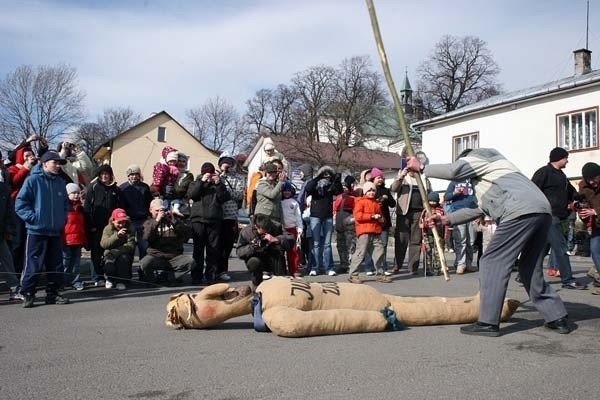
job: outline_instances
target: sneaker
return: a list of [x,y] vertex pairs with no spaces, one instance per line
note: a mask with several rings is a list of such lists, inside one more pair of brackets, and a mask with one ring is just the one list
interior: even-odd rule
[[126,290],[126,285],[122,283],[117,283],[116,285],[116,289],[120,291]]
[[62,305],[69,304],[70,300],[69,299],[59,295],[54,295],[56,296],[46,296],[45,303],[46,304],[53,304]]
[[[464,267],[458,267],[456,270],[456,274],[459,275],[461,275],[465,273],[466,272],[466,268]],[[462,327],[461,330],[462,332]]]
[[375,274],[376,273],[372,271],[368,271],[367,273],[366,271],[366,276],[374,276]]
[[264,272],[262,276],[263,281],[264,280],[267,280],[272,278],[272,275],[270,273]]
[[591,291],[591,294],[594,295],[600,295],[600,289],[595,289]]
[[114,285],[112,282],[107,280],[106,282],[105,280],[105,288],[107,289],[111,289],[115,286]]
[[22,301],[24,300],[24,296],[16,291],[9,288],[9,297],[8,301]]
[[389,271],[385,271],[384,274],[386,276],[391,276],[392,274],[393,273]]
[[400,269],[396,266],[394,266],[391,271],[391,273],[398,273]]
[[388,283],[392,282],[392,280],[389,276],[383,275],[378,275],[376,279],[377,282],[384,283]]
[[227,273],[223,272],[218,277],[219,280],[224,281],[230,281],[231,279],[231,278]]
[[574,281],[564,284],[562,284],[562,288],[564,289],[583,290],[587,289],[587,285],[583,284],[580,283],[576,281]]
[[105,286],[106,281],[103,279],[99,279],[99,280],[94,282],[94,286],[98,287],[102,287]]
[[22,307],[25,308],[30,308],[34,307],[35,297],[36,296],[23,295],[24,300],[23,301]]
[[327,275],[330,276],[335,276],[338,274],[333,270],[329,270],[331,271],[328,271]]
[[309,276],[317,276],[317,271],[313,270],[312,269],[309,273]]
[[555,268],[548,267],[546,270],[546,272],[547,276],[551,277],[555,277],[560,276],[560,273],[558,269],[553,269]]
[[350,275],[350,277],[348,279],[349,282],[352,283],[357,284],[361,284],[363,283],[361,279],[360,279],[358,275]]
[[592,266],[588,271],[586,274],[587,276],[596,282],[600,282],[600,274],[594,266]]
[[85,286],[83,282],[75,282],[73,285],[74,289],[78,291],[79,291],[83,290]]

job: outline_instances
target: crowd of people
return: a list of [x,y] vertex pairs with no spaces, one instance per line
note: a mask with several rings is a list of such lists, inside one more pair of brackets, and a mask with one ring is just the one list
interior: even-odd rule
[[[549,162],[529,179],[494,149],[476,149],[462,154],[451,164],[430,165],[424,153],[408,157],[388,189],[381,169],[374,167],[361,172],[359,178],[325,165],[314,171],[311,165],[300,165],[299,188],[292,183],[286,158],[269,143],[263,148],[260,169],[246,175],[235,158],[224,153],[215,165],[205,161],[196,177],[187,169],[188,159],[184,153],[166,145],[154,167],[151,185],[144,183],[139,165],[127,167],[127,181],[117,186],[111,166],[103,164],[94,169],[91,160],[73,144],[64,142],[52,151],[41,137],[31,136],[16,148],[7,169],[0,176],[1,259],[12,300],[23,300],[23,307],[33,307],[39,273],[46,272],[46,304],[66,304],[70,300],[60,294],[65,287],[84,291],[86,284],[124,291],[133,277],[134,256],[137,249],[139,260],[138,279],[154,283],[177,283],[188,272],[194,285],[229,280],[229,259],[237,238],[237,255],[244,261],[254,286],[275,275],[296,277],[347,274],[349,282],[361,284],[360,271],[382,283],[391,283],[393,275],[402,269],[408,252],[406,268],[411,274],[442,275],[441,258],[432,236],[435,229],[456,254],[453,270],[459,275],[480,270],[482,299],[479,323],[464,328],[464,334],[497,335],[499,312],[512,268],[519,270],[519,279],[551,328],[566,332],[566,312],[558,295],[543,281],[542,262],[551,248],[547,274],[560,277],[564,289],[583,289],[587,286],[573,277],[568,255],[568,218],[574,211],[586,225],[590,240],[589,250],[596,267],[587,272],[596,286],[600,286],[600,166],[592,162],[584,165],[578,190],[571,186],[563,171],[568,161],[568,151],[557,147],[550,152]],[[84,280],[79,270],[83,248],[91,250],[90,280]],[[428,176],[450,180],[445,193],[432,192]],[[238,210],[248,207],[251,223],[238,232]],[[394,238],[394,263],[388,266],[387,250],[390,233]],[[184,243],[193,238],[193,256],[184,255]],[[339,263],[335,264],[331,245],[335,233]],[[424,201],[429,203],[433,215],[425,214]],[[422,179],[424,192],[420,190],[416,179]]]

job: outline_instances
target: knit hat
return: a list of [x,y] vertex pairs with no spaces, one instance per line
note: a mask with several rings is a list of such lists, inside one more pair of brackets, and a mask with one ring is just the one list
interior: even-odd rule
[[309,179],[312,178],[313,174],[313,167],[309,164],[301,164],[298,169],[303,172],[304,176],[305,179]]
[[600,175],[600,165],[597,164],[593,162],[587,162],[582,168],[582,176],[585,181],[589,180],[595,177],[596,176]]
[[373,182],[367,182],[363,184],[363,194],[365,194],[369,191],[372,190],[376,190],[376,186],[375,185]]
[[161,209],[164,207],[162,199],[156,198],[152,200],[150,204],[150,209]]
[[383,173],[380,169],[376,168],[372,168],[371,171],[371,179],[373,179],[377,177],[383,177]]
[[212,163],[208,162],[206,162],[202,164],[201,169],[201,175],[203,175],[207,173],[214,174],[215,172],[215,168]]
[[275,147],[272,143],[268,143],[264,145],[264,149],[265,151],[274,150],[275,148]]
[[348,187],[346,188],[351,188],[352,184],[353,184],[357,181],[356,180],[352,175],[347,175],[344,179],[344,186]]
[[550,162],[555,162],[563,159],[568,158],[569,153],[563,148],[561,147],[557,147],[553,149],[552,149],[550,153],[549,158]]
[[178,161],[186,161],[188,160],[188,156],[185,154],[181,152],[178,152]]
[[109,174],[111,178],[111,180],[114,176],[114,174],[111,166],[107,164],[103,164],[98,168],[96,176],[99,177],[102,172],[105,172]]
[[129,176],[133,174],[141,174],[141,170],[139,166],[134,164],[128,166],[126,171],[126,175]]
[[172,161],[178,161],[179,156],[177,151],[172,151],[167,154],[166,160],[167,162]]
[[439,202],[440,200],[439,194],[436,192],[430,192],[427,197],[428,201],[430,201]]
[[282,192],[290,192],[292,193],[292,197],[295,193],[295,191],[294,187],[290,181],[285,181],[283,185],[282,186]]
[[116,222],[125,221],[127,221],[129,218],[126,213],[124,209],[120,208],[115,208],[117,209],[114,209],[111,215],[111,219]]
[[171,152],[177,151],[178,150],[171,146],[166,146],[162,149],[161,154],[162,158],[166,160],[168,154]]
[[74,183],[68,183],[66,186],[66,188],[67,194],[74,193],[80,193],[81,191],[79,185],[78,185]]

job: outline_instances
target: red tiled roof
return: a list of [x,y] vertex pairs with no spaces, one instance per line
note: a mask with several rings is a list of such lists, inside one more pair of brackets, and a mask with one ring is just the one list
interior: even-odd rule
[[401,162],[401,158],[399,154],[377,150],[372,150],[359,146],[347,148],[342,152],[342,155],[338,162],[335,146],[330,143],[313,142],[280,136],[269,136],[275,145],[276,149],[281,153],[289,160],[299,162],[307,162],[319,165],[329,165],[335,167],[342,165],[347,166],[371,168],[376,167],[383,170],[388,169],[396,169],[400,168]]

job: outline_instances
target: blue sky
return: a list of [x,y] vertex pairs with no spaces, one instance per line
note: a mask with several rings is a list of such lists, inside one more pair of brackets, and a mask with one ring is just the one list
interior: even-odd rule
[[[381,69],[364,0],[307,0],[197,1],[177,0],[69,1],[0,0],[0,78],[24,63],[32,65],[66,63],[77,69],[81,88],[86,92],[86,104],[90,120],[107,107],[128,106],[145,117],[164,109],[185,125],[185,110],[199,106],[208,98],[218,96],[225,98],[244,113],[244,102],[258,89],[275,87],[278,83],[288,83],[293,74],[314,65],[337,65],[345,58],[357,55],[370,55],[375,69]],[[520,0],[486,1],[466,0],[444,1],[375,0],[379,22],[395,81],[398,87],[406,67],[414,89],[417,83],[416,70],[442,35],[474,35],[486,41],[502,71],[498,79],[508,92],[569,76],[573,73],[573,50],[585,47],[585,0]],[[589,47],[592,52],[592,67],[596,70],[600,54],[600,31],[593,30],[600,25],[600,0],[591,0]]]

